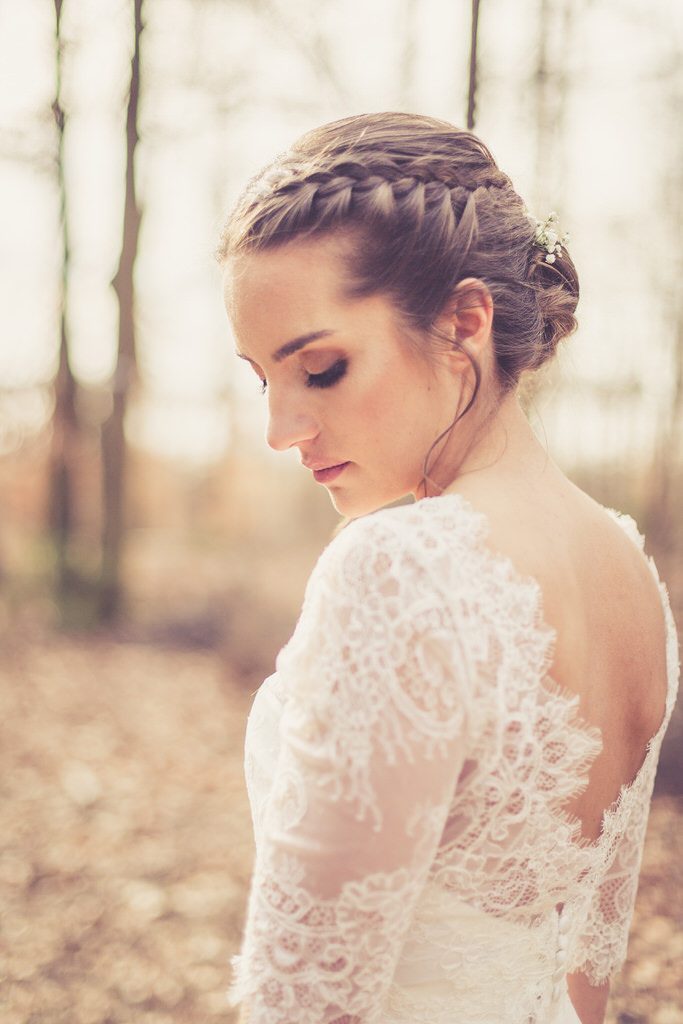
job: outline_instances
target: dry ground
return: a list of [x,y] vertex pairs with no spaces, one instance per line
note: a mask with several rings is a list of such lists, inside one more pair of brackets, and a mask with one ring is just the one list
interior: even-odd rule
[[[224,995],[230,979],[229,957],[238,947],[253,852],[249,814],[242,774],[243,733],[251,695],[232,684],[215,655],[101,641],[58,640],[14,645],[0,655],[1,786],[0,821],[0,1017],[2,1024],[205,1024],[231,1021]],[[615,987],[609,1020],[622,1024],[683,1024],[683,885],[681,829],[683,804],[670,797],[657,799],[653,808],[628,964]]]

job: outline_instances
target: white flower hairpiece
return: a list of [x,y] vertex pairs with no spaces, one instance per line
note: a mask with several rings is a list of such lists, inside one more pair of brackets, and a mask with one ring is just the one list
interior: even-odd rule
[[256,174],[247,185],[246,191],[254,198],[259,200],[273,194],[282,184],[296,180],[297,174],[305,169],[302,165],[291,162],[286,162],[283,158],[287,155],[283,153],[276,158],[276,162],[265,170]]
[[261,199],[273,192],[276,188],[288,175],[280,166],[268,169],[265,173],[262,173],[255,176],[248,185],[247,190],[254,198]]
[[559,219],[556,212],[552,211],[548,216],[545,221],[541,221],[529,214],[530,218],[535,225],[535,243],[546,250],[545,261],[550,264],[554,263],[557,257],[562,255],[562,247],[567,245],[570,236],[567,232],[560,234]]

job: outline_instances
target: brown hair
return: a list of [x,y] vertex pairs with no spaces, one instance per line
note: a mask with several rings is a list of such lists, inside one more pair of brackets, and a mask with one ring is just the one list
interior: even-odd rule
[[[388,112],[351,116],[310,130],[250,180],[227,220],[216,255],[220,261],[233,254],[273,248],[298,238],[340,232],[351,242],[345,262],[348,275],[346,294],[349,299],[383,293],[392,300],[410,334],[437,339],[434,323],[444,311],[458,282],[471,277],[486,283],[493,300],[493,336],[497,381],[502,395],[515,387],[524,372],[538,369],[552,357],[560,340],[574,331],[579,289],[577,273],[565,246],[552,264],[545,261],[546,251],[534,242],[535,227],[509,178],[498,167],[488,147],[475,135],[439,119],[406,113]],[[457,419],[470,409],[480,386],[480,370],[468,352],[477,381],[470,402]]]

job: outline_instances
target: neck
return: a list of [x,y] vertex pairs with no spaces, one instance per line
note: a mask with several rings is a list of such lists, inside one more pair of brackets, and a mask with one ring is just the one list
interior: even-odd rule
[[[519,401],[517,394],[514,390],[502,400],[492,413],[483,408],[477,419],[464,426],[471,413],[457,423],[443,449],[431,462],[427,487],[421,486],[418,497],[461,490],[462,482],[493,476],[500,480],[507,477],[518,484],[524,480],[530,485],[536,483],[541,474],[554,476],[562,472],[536,436]],[[471,412],[478,408],[476,403]]]

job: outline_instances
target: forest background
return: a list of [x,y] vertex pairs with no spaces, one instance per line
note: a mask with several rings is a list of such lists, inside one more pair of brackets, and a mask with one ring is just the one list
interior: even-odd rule
[[[264,443],[265,405],[253,373],[235,357],[213,254],[223,216],[248,177],[304,130],[324,121],[368,110],[412,110],[475,126],[539,218],[557,209],[581,279],[580,328],[524,397],[529,417],[556,462],[598,501],[634,516],[669,590],[675,618],[683,623],[683,5],[664,0],[339,0],[0,0],[0,709],[2,716],[0,834],[0,1007],[3,1023],[229,1021],[224,995],[229,979],[228,957],[239,945],[253,850],[241,767],[244,726],[251,700],[295,623],[307,575],[338,521],[327,496],[289,453],[272,453]],[[609,1020],[623,1024],[683,1022],[682,871],[683,716],[678,710],[663,751],[627,968],[613,991]]]

